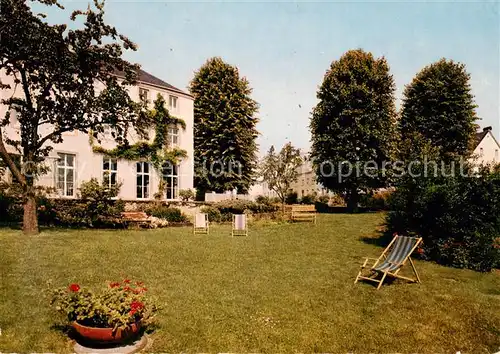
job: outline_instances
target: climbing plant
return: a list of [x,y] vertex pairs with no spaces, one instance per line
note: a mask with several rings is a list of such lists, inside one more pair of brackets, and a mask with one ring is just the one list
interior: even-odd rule
[[[158,94],[152,109],[144,109],[142,113],[142,117],[136,128],[137,133],[142,140],[132,144],[127,142],[112,149],[106,149],[99,145],[95,145],[95,140],[99,136],[95,133],[90,134],[90,143],[94,153],[99,153],[111,157],[135,161],[144,159],[152,163],[153,167],[161,173],[162,168],[168,163],[173,165],[177,165],[181,159],[187,157],[187,151],[176,147],[170,149],[168,138],[168,129],[172,127],[180,127],[185,130],[186,126],[184,120],[170,115],[165,105],[165,101],[162,95]],[[149,138],[148,128],[154,126],[155,133],[152,143]],[[162,179],[160,179],[159,191],[164,188]]]

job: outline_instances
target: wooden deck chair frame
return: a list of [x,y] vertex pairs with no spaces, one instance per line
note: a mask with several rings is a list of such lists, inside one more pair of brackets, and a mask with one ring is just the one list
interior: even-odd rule
[[[193,232],[195,234],[209,234],[209,225],[208,214],[204,213],[198,213],[194,215]],[[204,215],[205,223],[205,227],[201,227],[197,226],[197,216],[200,215]]]
[[[247,217],[245,214],[233,214],[232,221],[232,231],[231,235],[232,237],[237,236],[248,236]],[[244,219],[244,228],[242,229],[236,228],[236,222],[237,216],[242,216]]]
[[[393,264],[399,266],[396,270],[392,272],[388,270],[383,272],[375,269],[379,264],[384,262],[392,246],[396,241],[398,237],[402,237],[404,236],[395,235],[395,236],[389,245],[385,249],[379,258],[375,259],[375,258],[366,257],[366,258],[358,274],[354,283],[355,284],[361,279],[371,281],[378,283],[377,290],[380,289],[383,283],[387,276],[389,276],[406,280],[417,283],[421,283],[420,278],[418,274],[412,259],[411,260],[411,255],[417,248],[422,242],[422,238],[411,237],[416,240],[415,244],[399,264]],[[408,260],[414,272],[415,278],[411,278],[400,275],[399,273],[401,269],[406,263]],[[364,270],[366,267],[369,260],[373,260],[375,261],[370,268],[371,273],[367,276],[362,275]],[[378,274],[383,274],[380,280],[376,279]]]

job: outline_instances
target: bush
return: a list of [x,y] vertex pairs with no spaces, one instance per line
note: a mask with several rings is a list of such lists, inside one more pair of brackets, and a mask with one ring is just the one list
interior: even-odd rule
[[189,189],[179,190],[179,196],[182,201],[186,202],[195,198],[195,194],[194,194],[193,190]]
[[[220,210],[212,206],[205,206],[201,208],[201,212],[204,213],[208,214],[208,220],[211,222],[221,222],[226,221],[227,215],[226,215],[224,219],[220,211]],[[228,217],[231,217],[230,213]]]
[[298,196],[296,192],[290,192],[286,195],[285,202],[287,204],[297,204],[298,202]]
[[390,211],[387,218],[388,233],[396,232],[420,235],[424,241],[424,258],[435,261],[441,264],[462,268],[468,268],[480,271],[488,271],[495,267],[500,266],[500,249],[495,247],[495,240],[500,234],[500,172],[491,173],[486,170],[482,170],[477,177],[466,177],[460,176],[419,178],[414,180],[408,179],[398,187],[389,200]]
[[382,192],[378,192],[371,194],[364,194],[360,195],[359,202],[360,206],[371,210],[389,210],[389,199],[391,195],[392,191],[384,191]]
[[179,208],[169,207],[163,204],[158,204],[145,209],[145,213],[151,216],[159,218],[166,220],[170,222],[179,222],[177,223],[187,222],[188,218],[183,214]]
[[312,194],[310,194],[302,197],[300,201],[301,204],[314,204],[316,200],[316,195]]

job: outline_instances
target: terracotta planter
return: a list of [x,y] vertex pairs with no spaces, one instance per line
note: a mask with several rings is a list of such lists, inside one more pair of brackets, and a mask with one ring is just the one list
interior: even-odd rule
[[114,333],[112,328],[104,328],[90,327],[82,325],[75,321],[72,322],[72,326],[80,336],[86,340],[97,343],[102,344],[107,344],[120,343],[128,339],[137,335],[140,329],[140,322],[134,323],[126,330],[117,329]]

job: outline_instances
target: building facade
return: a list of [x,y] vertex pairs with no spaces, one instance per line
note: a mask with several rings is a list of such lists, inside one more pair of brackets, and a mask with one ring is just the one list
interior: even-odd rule
[[489,126],[484,128],[481,132],[476,133],[476,146],[473,153],[475,160],[478,164],[496,164],[500,163],[500,145],[498,141],[494,136],[492,132],[492,127]]
[[[187,157],[182,159],[177,166],[167,166],[161,171],[155,170],[149,161],[132,161],[113,158],[93,151],[91,140],[88,134],[76,131],[63,134],[63,142],[55,145],[46,160],[45,164],[50,171],[38,178],[37,185],[52,187],[57,191],[57,196],[63,198],[78,198],[78,189],[82,182],[95,178],[110,185],[118,184],[122,185],[118,197],[125,200],[147,200],[154,199],[154,195],[158,192],[161,178],[165,183],[165,192],[164,199],[171,200],[177,200],[179,189],[193,189],[194,160],[193,137],[193,97],[187,93],[140,69],[137,85],[128,87],[130,97],[135,101],[147,99],[151,106],[159,93],[163,96],[170,114],[185,121],[186,129],[172,126],[168,132],[168,143],[171,148],[177,147],[187,152]],[[10,125],[4,129],[4,136],[19,139],[20,129],[15,110],[11,110],[11,116]],[[113,149],[117,145],[109,132],[101,140],[99,145],[106,149]],[[128,139],[131,145],[141,140],[135,132],[129,132]],[[11,90],[2,90],[2,97],[8,97],[21,93]],[[0,116],[4,117],[8,108],[4,105],[0,105]],[[12,78],[2,75],[2,82],[12,84]],[[150,139],[154,139],[154,129],[151,129]],[[12,147],[9,152],[16,154]]]
[[307,195],[315,195],[319,196],[324,195],[329,195],[328,190],[316,181],[316,174],[312,163],[309,158],[307,154],[302,154],[303,163],[299,166],[298,170],[298,178],[296,182],[291,183],[290,187],[291,191],[295,192],[299,198],[301,198]]

